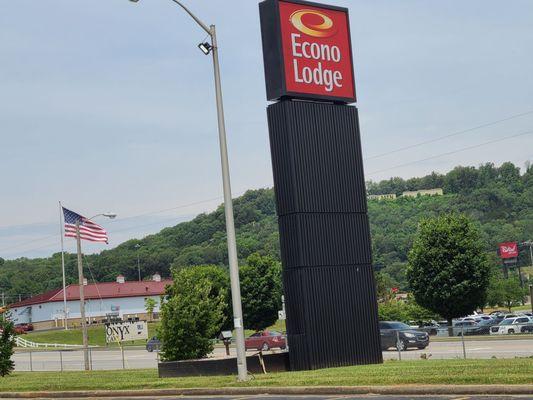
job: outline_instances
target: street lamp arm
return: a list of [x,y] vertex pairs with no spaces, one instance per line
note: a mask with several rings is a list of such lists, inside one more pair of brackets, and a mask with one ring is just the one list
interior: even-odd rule
[[209,36],[213,36],[210,28],[205,24],[197,17],[185,6],[179,1],[177,0],[171,0],[175,3],[184,9],[195,21]]
[[92,220],[100,216],[104,216],[108,218],[113,219],[116,217],[116,214],[112,213],[101,213],[86,219],[91,220]]

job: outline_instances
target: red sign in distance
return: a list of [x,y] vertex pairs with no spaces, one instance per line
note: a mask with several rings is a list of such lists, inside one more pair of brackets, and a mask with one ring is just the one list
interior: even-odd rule
[[507,242],[499,244],[500,256],[503,259],[514,258],[518,257],[519,254],[518,249],[517,242]]
[[280,23],[281,29],[286,91],[288,92],[355,100],[355,91],[348,16],[346,12],[313,6],[283,1],[279,1]]

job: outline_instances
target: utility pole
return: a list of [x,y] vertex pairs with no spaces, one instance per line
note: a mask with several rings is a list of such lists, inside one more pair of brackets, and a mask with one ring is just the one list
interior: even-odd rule
[[531,284],[529,285],[530,297],[530,302],[532,311],[533,313],[533,285]]
[[530,251],[530,258],[532,268],[533,266],[533,241],[526,241],[528,242],[524,242],[524,244],[529,245]]
[[88,371],[90,366],[89,365],[88,340],[87,327],[86,322],[85,309],[84,286],[84,282],[82,260],[81,246],[80,227],[80,223],[79,218],[76,222],[76,233],[77,247],[78,269],[79,280],[80,302],[80,307],[81,323],[83,339],[84,365],[86,371]]
[[135,247],[137,251],[137,259],[138,275],[138,279],[140,283],[141,281],[141,276],[140,261],[140,257],[139,250],[141,246],[140,244],[136,244]]
[[[3,291],[1,295],[2,301],[2,308],[6,307],[5,306],[5,294]],[[6,312],[2,313],[2,319],[5,320],[5,313]]]

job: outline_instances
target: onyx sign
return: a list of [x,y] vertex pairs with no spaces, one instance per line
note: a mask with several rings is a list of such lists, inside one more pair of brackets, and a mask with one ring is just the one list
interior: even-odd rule
[[348,10],[344,8],[294,0],[265,0],[260,6],[266,83],[268,100],[276,100],[286,97],[323,100],[345,103],[351,103],[356,101]]

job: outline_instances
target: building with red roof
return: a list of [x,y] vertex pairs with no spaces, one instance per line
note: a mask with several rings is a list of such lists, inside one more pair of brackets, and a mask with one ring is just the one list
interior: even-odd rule
[[[84,289],[86,317],[90,323],[97,323],[112,317],[126,320],[147,319],[145,304],[146,298],[152,298],[156,301],[155,314],[159,313],[160,298],[165,292],[166,286],[172,284],[172,280],[162,280],[160,274],[155,274],[150,281],[126,281],[123,275],[119,275],[115,282],[109,282],[89,284],[85,281]],[[33,324],[35,329],[44,329],[64,326],[65,311],[63,289],[59,288],[24,300],[10,305],[10,318],[15,324],[28,323]],[[67,307],[66,313],[69,325],[80,325],[80,300],[79,285],[69,285],[66,287]]]

